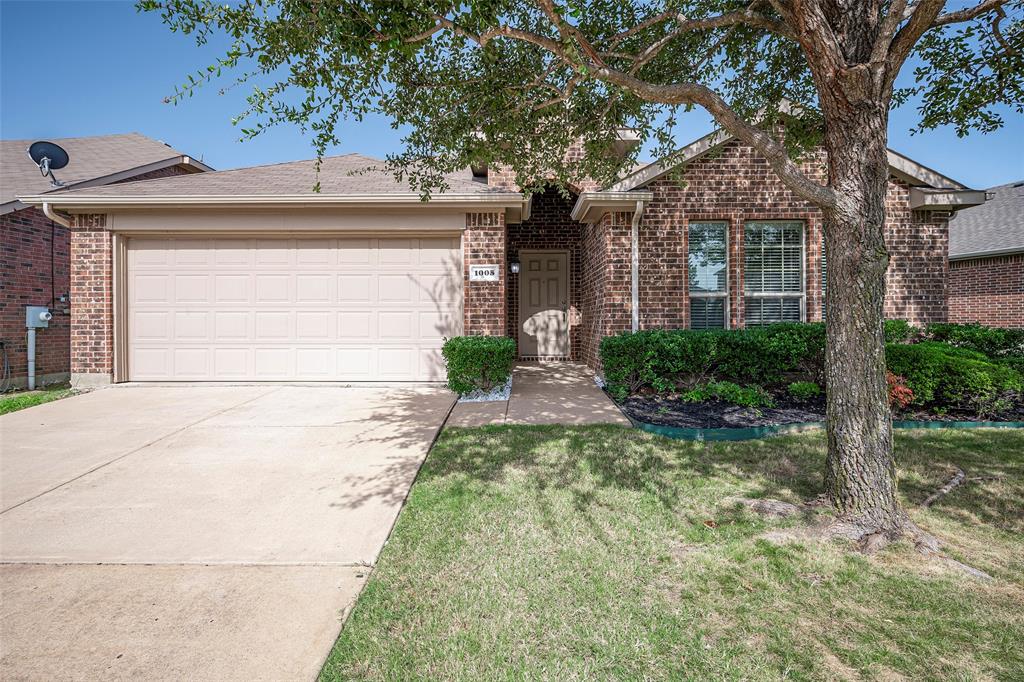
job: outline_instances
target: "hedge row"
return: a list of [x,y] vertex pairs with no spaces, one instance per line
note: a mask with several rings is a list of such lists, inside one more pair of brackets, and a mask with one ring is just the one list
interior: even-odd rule
[[601,340],[600,351],[606,384],[610,393],[619,399],[643,390],[652,390],[659,393],[673,393],[687,390],[709,381],[728,381],[745,385],[774,386],[786,379],[821,382],[824,361],[825,331],[822,323],[800,324],[792,323],[741,330],[720,331],[648,330],[608,337]]
[[[685,393],[710,382],[724,381],[746,386],[755,386],[782,390],[789,382],[822,384],[824,366],[825,328],[820,322],[723,331],[649,330],[603,338],[600,349],[607,389],[617,400],[645,390],[665,394]],[[887,366],[913,393],[913,404],[932,408],[969,410],[981,414],[999,412],[1020,399],[1024,386],[1020,370],[1014,368],[1014,346],[986,338],[992,356],[973,349],[933,340],[909,344],[898,342],[922,336],[907,324],[890,321],[886,326],[886,337],[897,341],[886,344]],[[971,331],[964,334],[979,346],[978,333]],[[947,324],[940,333],[954,334]]]

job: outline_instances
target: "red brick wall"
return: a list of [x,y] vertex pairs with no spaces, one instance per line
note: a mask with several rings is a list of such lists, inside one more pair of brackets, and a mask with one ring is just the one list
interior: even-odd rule
[[[640,328],[686,328],[690,322],[686,263],[687,244],[686,227],[690,221],[723,221],[729,223],[729,316],[731,327],[742,327],[744,317],[743,274],[743,228],[749,220],[798,220],[804,222],[805,246],[805,308],[807,321],[820,321],[823,303],[821,284],[822,216],[818,208],[790,193],[766,163],[750,147],[734,142],[686,167],[681,177],[667,176],[650,184],[654,197],[645,208],[640,227]],[[930,215],[909,210],[909,187],[893,177],[887,197],[889,264],[886,316],[907,319],[917,325],[946,319],[945,287],[948,233],[945,219],[933,219]],[[580,358],[597,367],[597,348],[601,337],[630,329],[630,214],[606,214],[601,223],[584,233],[583,335]],[[803,171],[824,181],[824,160],[820,153],[802,162]],[[603,295],[604,306],[593,303]],[[586,313],[597,306],[597,315]]]
[[[464,335],[506,335],[505,305],[507,274],[505,217],[503,212],[466,214],[467,228],[462,238],[464,265]],[[498,282],[470,282],[469,275],[471,264],[484,265],[498,264],[500,277]]]
[[[569,215],[576,198],[574,194],[565,199],[555,188],[548,188],[543,192],[534,195],[530,220],[507,226],[507,261],[518,261],[520,250],[563,250],[569,252],[569,271],[568,276],[571,312],[571,319],[579,317],[581,313],[580,287],[582,224],[571,219]],[[507,334],[518,342],[519,320],[519,275],[508,272],[507,289]],[[571,356],[574,360],[580,357],[582,345],[582,336],[574,327],[570,329]]]
[[948,304],[949,308],[949,321],[960,323],[980,323],[985,325],[1010,328],[1024,328],[1024,253],[949,262]]
[[607,266],[608,254],[607,245],[608,223],[611,218],[607,213],[601,221],[593,225],[585,226],[582,231],[579,284],[581,313],[580,322],[572,331],[579,344],[579,359],[593,367],[597,367],[599,362],[598,357],[599,343],[604,334],[605,319],[603,306],[606,292],[608,271]]
[[27,208],[0,216],[0,271],[3,275],[0,281],[0,339],[4,342],[12,378],[22,385],[27,374],[27,349],[25,321],[25,305],[50,306],[54,315],[47,328],[36,330],[36,377],[68,373],[70,320],[67,305],[58,299],[69,292],[68,265],[68,230],[50,221],[38,208]]
[[76,215],[71,232],[71,258],[75,266],[71,276],[71,333],[70,370],[73,376],[79,374],[113,374],[113,264],[112,233],[106,230],[106,215]]
[[[689,319],[686,270],[686,225],[692,221],[724,221],[730,224],[729,302],[731,326],[739,327],[744,319],[743,276],[743,225],[750,220],[798,220],[804,222],[806,317],[808,321],[820,320],[823,302],[821,288],[822,212],[787,189],[770,168],[750,147],[732,141],[719,152],[695,161],[685,171],[681,180],[668,176],[649,185],[655,196],[645,209],[640,232],[641,279],[640,294],[641,327],[685,327]],[[945,220],[909,210],[909,186],[892,178],[887,198],[888,226],[887,242],[890,254],[886,307],[886,316],[907,319],[916,324],[945,320],[945,268],[948,234]],[[801,163],[804,172],[824,180],[823,156],[816,155]]]

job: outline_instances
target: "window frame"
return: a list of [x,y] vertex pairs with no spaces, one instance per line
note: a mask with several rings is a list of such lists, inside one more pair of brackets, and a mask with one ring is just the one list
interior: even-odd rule
[[[800,318],[799,322],[803,323],[807,322],[807,284],[806,280],[807,272],[807,220],[803,218],[797,218],[789,219],[781,218],[779,219],[746,219],[743,223],[744,248],[743,261],[743,289],[740,293],[744,299],[775,299],[780,300],[799,298]],[[746,235],[748,226],[752,224],[791,224],[798,223],[801,231],[800,242],[800,292],[750,292],[746,291],[747,277],[746,263],[747,259],[747,250]],[[747,326],[747,318],[746,305],[744,300],[743,324]],[[762,323],[754,326],[764,326],[775,322]]]
[[[686,258],[687,278],[687,326],[692,330],[692,298],[711,299],[719,298],[723,300],[723,325],[720,329],[728,329],[732,328],[730,313],[730,297],[732,281],[730,270],[731,221],[710,219],[708,220],[687,220],[686,226],[687,244]],[[690,290],[690,265],[691,225],[696,225],[710,224],[720,225],[724,228],[725,274],[725,281],[723,290],[719,292],[700,291],[694,292]],[[717,329],[712,327],[705,327],[701,330]]]

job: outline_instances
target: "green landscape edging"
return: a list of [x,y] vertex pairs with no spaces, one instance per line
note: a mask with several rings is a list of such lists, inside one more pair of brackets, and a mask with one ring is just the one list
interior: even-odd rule
[[[756,439],[785,434],[796,433],[824,428],[824,422],[813,422],[757,427],[739,428],[688,428],[659,425],[633,420],[637,427],[643,430],[676,439],[702,441],[739,441]],[[893,427],[900,429],[927,429],[950,428],[958,429],[975,428],[1024,428],[1024,422],[980,422],[958,421],[893,421]]]

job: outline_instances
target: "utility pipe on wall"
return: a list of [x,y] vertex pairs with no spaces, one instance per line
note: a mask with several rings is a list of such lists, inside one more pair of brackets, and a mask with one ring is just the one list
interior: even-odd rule
[[639,330],[639,225],[644,208],[644,201],[637,200],[631,223],[631,329],[634,333]]
[[27,332],[27,384],[28,390],[34,390],[36,386],[36,329],[33,327],[28,327]]

